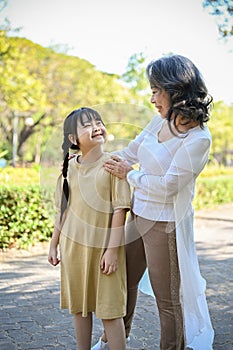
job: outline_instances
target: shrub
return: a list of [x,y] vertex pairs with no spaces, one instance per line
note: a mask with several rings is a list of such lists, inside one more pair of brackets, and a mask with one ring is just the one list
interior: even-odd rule
[[26,186],[34,184],[39,184],[39,179],[40,181],[39,174],[40,176],[39,169],[35,168],[15,168],[8,166],[8,167],[1,169],[0,170],[0,182],[1,186],[3,185],[8,186],[12,186],[12,184],[19,186]]
[[222,176],[206,178],[208,177],[201,177],[197,179],[196,194],[193,203],[195,209],[211,208],[221,204],[233,202],[233,176],[229,175],[222,175]]
[[224,176],[224,175],[233,176],[233,167],[215,166],[211,165],[207,165],[201,173],[199,177],[199,178],[203,178],[203,177],[207,178],[214,177]]
[[[19,248],[26,248],[34,244],[39,241],[47,241],[51,236],[53,228],[55,216],[54,205],[54,197],[53,199],[55,177],[50,177],[49,171],[44,174],[44,177],[51,178],[51,185],[49,181],[43,189],[39,186],[39,169],[33,168],[12,168],[8,167],[0,171],[0,181],[1,185],[0,190],[0,249],[5,249],[13,245]],[[210,208],[220,204],[233,202],[233,168],[215,167],[206,167],[201,175],[197,180],[196,192],[193,204],[196,209]]]
[[0,201],[0,248],[5,249],[13,245],[19,248],[27,248],[39,241],[47,241],[51,236],[54,223],[50,216],[50,214],[46,207],[40,187],[33,185],[35,186],[21,187],[7,187],[5,186],[0,189],[1,194]]

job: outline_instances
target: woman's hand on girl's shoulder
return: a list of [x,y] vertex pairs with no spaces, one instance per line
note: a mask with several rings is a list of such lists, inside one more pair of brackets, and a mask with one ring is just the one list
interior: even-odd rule
[[132,166],[128,164],[129,163],[125,160],[120,158],[120,157],[113,155],[111,158],[104,163],[104,167],[106,171],[112,174],[121,179],[126,179],[127,175],[128,172],[132,170],[133,170]]

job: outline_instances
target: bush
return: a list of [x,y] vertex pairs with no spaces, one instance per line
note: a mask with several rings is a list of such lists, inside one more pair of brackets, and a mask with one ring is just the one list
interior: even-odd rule
[[211,208],[221,204],[233,202],[233,176],[229,175],[221,175],[223,176],[213,177],[215,176],[209,178],[205,177],[201,177],[197,179],[196,192],[195,197],[193,203],[195,209]]
[[207,165],[201,173],[199,177],[199,178],[203,178],[203,177],[207,178],[214,177],[219,179],[219,176],[225,176],[223,175],[233,176],[233,167],[215,166],[211,165]]
[[[47,187],[42,190],[39,184],[39,169],[33,168],[12,168],[8,167],[0,170],[0,181],[1,185],[0,190],[1,194],[0,201],[0,249],[5,249],[13,245],[19,248],[26,248],[34,244],[39,241],[47,241],[51,236],[53,229],[55,216],[53,195],[55,178],[51,176],[51,183],[46,184]],[[233,202],[233,168],[209,167],[207,166],[197,180],[196,192],[193,204],[196,209],[210,208],[220,204]],[[50,179],[49,171],[43,175]]]
[[27,248],[36,242],[47,241],[51,236],[54,223],[50,216],[45,204],[42,193],[39,186],[20,187],[7,187],[5,186],[0,189],[1,194],[0,201],[0,248],[3,250],[13,245],[19,248]]
[[8,186],[12,186],[13,183],[14,185],[15,186],[26,186],[34,184],[38,185],[40,180],[40,176],[39,169],[35,167],[33,168],[15,168],[8,166],[8,167],[1,169],[0,170],[0,181],[1,185]]

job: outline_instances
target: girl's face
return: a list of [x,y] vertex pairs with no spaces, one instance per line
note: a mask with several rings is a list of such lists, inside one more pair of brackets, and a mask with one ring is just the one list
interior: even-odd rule
[[97,146],[97,145],[101,145],[105,142],[106,138],[106,133],[107,135],[106,129],[101,120],[93,119],[95,118],[91,119],[91,120],[84,116],[83,119],[83,123],[78,122],[77,129],[78,140],[81,151],[85,149],[85,150],[89,150]]
[[170,96],[169,95],[166,91],[161,89],[157,87],[151,87],[152,94],[151,99],[151,103],[154,104],[160,114],[162,118],[166,118],[169,110],[171,106],[170,100]]

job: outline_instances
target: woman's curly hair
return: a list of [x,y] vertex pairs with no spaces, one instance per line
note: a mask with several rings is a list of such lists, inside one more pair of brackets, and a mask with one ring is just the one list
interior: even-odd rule
[[180,55],[172,55],[170,56],[165,56],[157,60],[152,61],[147,67],[146,72],[151,88],[158,88],[167,92],[170,98],[171,106],[167,116],[169,123],[173,117],[174,119],[174,123],[176,127],[176,119],[178,115],[182,117],[183,121],[183,124],[188,124],[193,121],[197,121],[202,129],[205,123],[209,120],[210,110],[211,104],[213,100],[212,96],[209,95],[203,78],[199,70],[192,62],[192,61],[185,57]]

